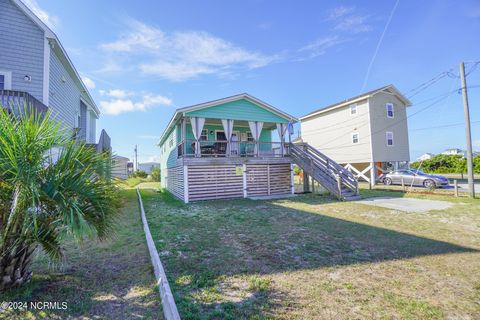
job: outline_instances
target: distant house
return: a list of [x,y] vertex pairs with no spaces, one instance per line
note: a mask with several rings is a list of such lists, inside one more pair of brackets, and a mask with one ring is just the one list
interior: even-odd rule
[[123,179],[127,179],[129,175],[128,165],[129,161],[129,158],[116,155],[114,155],[113,158],[112,173],[112,177],[114,178]]
[[146,172],[147,174],[151,174],[153,168],[160,168],[160,163],[158,162],[145,162],[143,163],[139,163],[138,166],[138,170]]
[[431,153],[426,153],[422,155],[418,158],[418,161],[423,161],[432,159],[435,155]]
[[[65,131],[74,138],[93,144],[97,144],[96,125],[100,112],[63,46],[56,35],[29,9],[19,0],[0,0],[0,103],[3,107],[10,108],[14,105],[32,104],[37,110],[43,111],[50,109]],[[102,143],[109,143],[110,139],[103,130]],[[107,148],[111,146],[101,146]]]
[[314,111],[300,118],[301,126],[301,139],[323,153],[349,170],[358,178],[374,184],[378,175],[383,171],[400,167],[410,161],[407,118],[407,108],[412,103],[392,85],[388,85]]
[[461,155],[463,157],[467,156],[466,155],[466,151],[456,148],[449,148],[451,149],[447,149],[440,154],[447,155]]

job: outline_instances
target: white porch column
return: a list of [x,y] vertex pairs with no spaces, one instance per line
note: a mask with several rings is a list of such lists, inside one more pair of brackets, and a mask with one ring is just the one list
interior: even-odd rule
[[186,156],[186,124],[186,120],[184,117],[181,121],[181,125],[182,145],[182,156]]
[[371,162],[370,175],[370,185],[372,189],[375,185],[376,181],[376,167],[375,162]]

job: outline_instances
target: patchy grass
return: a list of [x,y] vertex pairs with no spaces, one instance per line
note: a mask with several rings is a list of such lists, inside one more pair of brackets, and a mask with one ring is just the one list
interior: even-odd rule
[[79,245],[71,240],[65,240],[65,260],[61,265],[51,266],[48,260],[42,252],[38,253],[35,259],[33,268],[34,274],[32,281],[25,286],[0,296],[0,301],[51,302],[67,302],[67,310],[35,310],[31,309],[23,311],[14,310],[0,311],[0,319],[139,319],[162,319],[160,300],[156,286],[141,223],[135,190],[121,191],[125,202],[118,219],[117,232],[112,239],[102,242],[92,239],[87,239]]
[[294,319],[480,319],[480,201],[441,195],[407,194],[387,191],[361,190],[363,196],[400,196],[453,201],[454,205],[450,210],[423,213],[411,213],[347,202],[338,202],[327,195],[304,195],[283,200],[255,201],[245,199],[202,202],[185,205],[163,193],[142,189],[143,199],[151,230],[169,279],[182,319],[265,319],[269,318]]

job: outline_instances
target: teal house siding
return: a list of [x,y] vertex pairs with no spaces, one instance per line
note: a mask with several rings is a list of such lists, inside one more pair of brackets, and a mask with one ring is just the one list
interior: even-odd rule
[[228,119],[250,121],[270,122],[279,123],[288,123],[288,120],[251,102],[245,99],[242,99],[230,102],[195,111],[187,112],[185,115],[189,117],[201,117],[215,119]]

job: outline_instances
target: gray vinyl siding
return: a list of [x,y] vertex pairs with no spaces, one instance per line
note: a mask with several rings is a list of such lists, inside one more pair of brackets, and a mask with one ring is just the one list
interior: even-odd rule
[[88,113],[90,117],[89,121],[89,128],[90,132],[89,134],[89,138],[87,142],[92,143],[96,143],[96,118],[93,112],[92,111],[88,112]]
[[[44,32],[36,25],[14,4],[8,0],[0,0],[0,71],[12,71],[12,90],[26,91],[41,101],[43,101],[43,68],[44,46]],[[25,74],[31,76],[31,82],[25,82],[24,78]]]
[[51,50],[50,61],[50,101],[49,106],[56,117],[62,124],[65,129],[72,130],[75,124],[75,119],[80,109],[80,90],[77,86],[74,81],[58,58],[54,50]]
[[[370,98],[370,112],[372,132],[372,145],[374,161],[410,161],[407,116],[406,107],[401,101],[391,94],[383,93],[379,93]],[[387,118],[386,103],[393,103],[394,107],[394,118]],[[387,146],[386,135],[387,131],[393,132],[394,142],[394,146]]]
[[[371,162],[371,154],[369,108],[368,99],[356,103],[357,107],[357,113],[353,115],[350,114],[350,105],[344,106],[301,121],[301,134],[303,141],[309,144],[339,163],[350,163]],[[359,133],[359,141],[356,145],[352,143],[352,133]]]

